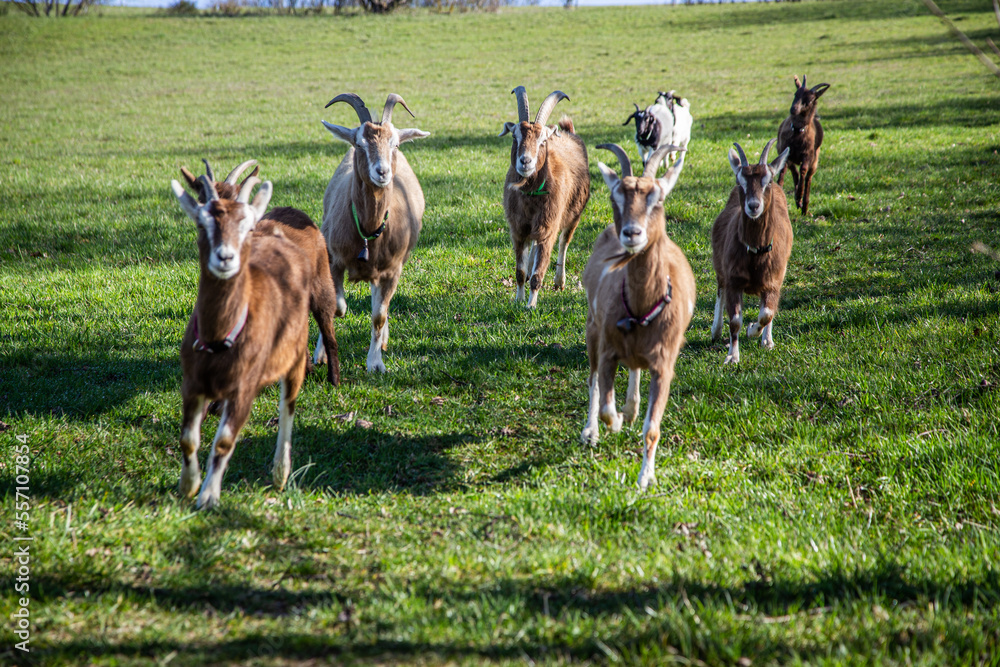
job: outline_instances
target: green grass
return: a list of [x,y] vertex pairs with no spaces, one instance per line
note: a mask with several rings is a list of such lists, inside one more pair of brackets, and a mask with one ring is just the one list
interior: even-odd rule
[[[0,631],[0,662],[82,665],[547,664],[993,664],[1000,649],[1000,434],[1000,265],[968,250],[975,240],[1000,248],[1000,100],[997,83],[915,0],[846,1],[662,8],[504,10],[501,14],[207,18],[177,18],[121,10],[65,22],[0,15],[0,351],[0,514],[0,616],[14,613],[14,435],[26,434],[30,445],[32,653],[15,652],[7,620]],[[175,494],[179,470],[179,342],[197,290],[196,232],[169,192],[169,179],[208,156],[220,172],[252,156],[275,186],[274,205],[294,205],[319,220],[323,189],[345,149],[318,122],[352,122],[349,106],[322,107],[343,91],[357,91],[376,109],[389,91],[402,94],[431,138],[404,147],[428,199],[423,233],[394,300],[387,377],[366,375],[368,288],[348,287],[349,314],[337,321],[344,385],[330,389],[319,372],[306,379],[293,430],[294,485],[282,494],[268,486],[278,391],[262,392],[226,475],[220,512],[200,514]],[[666,205],[669,232],[687,254],[698,282],[698,306],[677,366],[658,462],[658,486],[638,495],[639,437],[635,426],[588,448],[577,443],[586,409],[585,300],[578,281],[591,245],[612,216],[593,145],[617,140],[635,154],[624,116],[668,87],[689,96],[696,124],[685,171]],[[826,138],[808,219],[792,213],[796,237],[771,353],[746,345],[739,368],[723,368],[724,348],[708,340],[714,293],[708,230],[734,182],[725,155],[734,139],[756,157],[791,104],[793,72],[833,84],[820,103]],[[511,303],[513,263],[500,200],[510,141],[494,136],[516,113],[511,88],[526,85],[533,108],[556,87],[573,99],[561,104],[590,148],[593,195],[569,253],[568,290],[542,293],[537,313]],[[954,0],[940,4],[974,40],[997,32],[988,2]],[[350,412],[373,423],[367,430],[335,416]]]

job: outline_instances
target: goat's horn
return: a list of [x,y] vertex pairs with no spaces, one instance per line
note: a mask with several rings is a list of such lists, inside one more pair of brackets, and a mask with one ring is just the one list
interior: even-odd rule
[[748,166],[748,161],[746,157],[745,153],[741,146],[738,143],[734,142],[734,145],[738,152],[741,162],[741,166]]
[[657,148],[652,154],[646,163],[642,176],[656,178],[656,173],[662,160],[668,153],[681,151],[685,149],[675,145],[669,144]]
[[213,200],[218,200],[219,196],[216,190],[214,181],[209,179],[207,175],[203,175],[199,177],[198,181],[201,185],[204,196],[207,204]]
[[807,76],[804,74],[803,74],[801,87],[804,89],[807,87],[806,84]]
[[242,182],[240,191],[237,197],[237,201],[241,203],[248,204],[250,200],[250,196],[252,191],[255,186],[261,183],[260,178],[253,174]]
[[534,121],[535,124],[543,125],[547,122],[550,115],[556,104],[563,99],[570,99],[567,95],[561,91],[557,90],[549,94],[545,99],[539,108]]
[[516,95],[519,122],[527,122],[529,119],[529,108],[527,96],[525,88],[522,86],[517,86],[510,92]]
[[203,158],[202,160],[205,166],[206,170],[206,174],[211,182],[215,182],[215,178],[214,173],[207,159]]
[[767,164],[767,158],[772,145],[776,142],[776,138],[772,138],[766,145],[762,153],[758,164],[763,165]]
[[[240,164],[229,173],[224,182],[229,185],[236,185],[237,181],[244,171],[251,166],[256,164],[256,160],[251,159]],[[213,182],[216,179],[212,178]]]
[[632,169],[630,160],[625,150],[618,144],[606,143],[595,146],[596,148],[608,150],[615,154],[619,161],[620,167],[622,172],[621,177],[624,178],[632,176]]
[[[623,122],[622,126],[628,125],[633,119],[637,119],[641,112],[637,104],[633,103],[636,109],[631,115],[627,117],[626,121]],[[638,121],[637,122],[638,125]]]
[[337,96],[327,103],[324,108],[327,108],[337,102],[345,102],[351,105],[355,110],[362,124],[367,122],[371,122],[372,118],[370,113],[362,99],[357,94],[351,93],[342,93]]
[[394,106],[398,103],[413,117],[415,118],[415,116],[406,104],[402,97],[394,93],[388,95],[383,111],[381,119],[381,124],[390,123]]

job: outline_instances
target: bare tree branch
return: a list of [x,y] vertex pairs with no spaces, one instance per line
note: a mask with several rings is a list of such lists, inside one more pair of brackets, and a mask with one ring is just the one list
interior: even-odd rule
[[[953,35],[958,39],[996,76],[1000,79],[1000,68],[986,57],[986,56],[963,32],[958,29],[950,19],[944,14],[933,0],[923,0],[925,4],[931,12],[941,20]],[[994,0],[994,7],[995,11],[1000,12],[997,8],[997,0]]]

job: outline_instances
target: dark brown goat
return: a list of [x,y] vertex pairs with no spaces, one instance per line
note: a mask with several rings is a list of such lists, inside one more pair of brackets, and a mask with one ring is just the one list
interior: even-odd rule
[[[183,497],[193,497],[201,480],[197,456],[205,408],[211,400],[223,400],[223,411],[197,502],[198,508],[211,508],[219,503],[222,477],[258,391],[280,379],[281,391],[278,434],[273,471],[274,487],[283,489],[291,469],[290,440],[296,399],[304,377],[308,353],[308,316],[318,257],[326,258],[326,248],[319,230],[300,212],[287,217],[288,209],[273,209],[270,234],[258,227],[272,193],[271,182],[264,182],[252,203],[248,200],[252,189],[260,180],[253,176],[245,180],[236,199],[220,199],[213,183],[206,175],[197,180],[207,202],[201,205],[174,180],[171,187],[183,210],[199,225],[198,242],[201,269],[198,297],[181,345],[182,387],[182,466],[179,490]],[[335,299],[331,285],[325,296],[331,337]],[[309,244],[295,242],[309,237]],[[285,233],[290,227],[300,233]]]
[[758,294],[760,298],[759,320],[748,327],[749,337],[762,336],[761,345],[769,349],[773,348],[772,325],[778,306],[781,289],[792,247],[793,237],[784,190],[772,182],[783,167],[790,151],[787,147],[771,164],[767,163],[768,152],[776,140],[772,139],[767,144],[758,163],[750,166],[741,147],[735,143],[736,150],[730,149],[729,161],[737,181],[722,212],[715,221],[712,230],[712,256],[718,287],[711,336],[714,341],[722,334],[724,310],[728,315],[730,328],[730,349],[724,364],[737,364],[740,358],[738,337],[742,322],[743,294]]
[[[818,167],[820,150],[823,140],[823,130],[820,122],[816,115],[818,98],[831,86],[825,83],[819,84],[810,89],[806,87],[806,78],[804,74],[801,83],[796,75],[794,79],[796,90],[790,110],[790,114],[781,124],[778,131],[777,146],[779,153],[789,150],[787,165],[792,174],[796,204],[804,216],[808,214],[808,210],[811,182]],[[783,184],[784,168],[776,178],[779,185]]]
[[[331,360],[327,366],[327,381],[336,386],[340,381],[339,358],[334,326],[336,300],[330,301],[333,286],[327,253],[315,252],[316,265],[310,290],[310,309],[319,328],[325,356]],[[252,230],[254,235],[284,235],[296,245],[303,248],[312,248],[315,242],[315,223],[302,211],[289,207],[278,207],[267,212]],[[215,188],[219,199],[235,199],[247,182],[257,178],[259,170],[255,160],[247,160],[233,169],[223,181],[217,181],[208,160],[203,159],[207,171],[205,175]],[[183,166],[180,171],[191,189],[198,193],[198,201],[203,204],[208,200],[198,178]],[[237,186],[237,181],[245,170],[254,165],[254,170]],[[307,372],[311,372],[312,364],[311,359],[307,363]],[[209,410],[216,414],[216,403]],[[329,309],[332,302],[335,309]]]
[[641,177],[633,177],[626,152],[619,145],[605,144],[597,147],[612,150],[620,160],[622,178],[603,163],[597,163],[609,188],[614,220],[599,236],[583,274],[589,306],[586,328],[587,351],[590,364],[590,400],[588,420],[580,436],[584,443],[595,443],[598,438],[598,417],[613,431],[619,431],[624,418],[616,412],[613,381],[619,364],[630,368],[624,416],[631,424],[638,414],[641,369],[649,369],[651,376],[647,410],[643,428],[644,455],[637,485],[644,490],[655,478],[655,454],[660,435],[660,423],[667,402],[675,363],[695,306],[695,282],[691,268],[683,252],[666,234],[663,201],[676,183],[683,167],[684,153],[662,178],[656,179],[656,169],[666,154],[680,147],[665,144],[652,153]]
[[517,96],[519,123],[506,122],[499,136],[511,133],[513,138],[509,168],[504,185],[503,202],[516,261],[517,302],[525,299],[525,282],[529,279],[530,293],[526,306],[534,309],[550,261],[553,248],[558,240],[558,254],[556,262],[555,288],[560,289],[565,286],[566,252],[590,195],[590,182],[586,149],[582,140],[575,134],[572,121],[564,116],[558,127],[545,125],[555,105],[561,100],[570,98],[560,91],[554,91],[542,103],[533,122],[529,122],[527,95],[522,85],[511,91]]

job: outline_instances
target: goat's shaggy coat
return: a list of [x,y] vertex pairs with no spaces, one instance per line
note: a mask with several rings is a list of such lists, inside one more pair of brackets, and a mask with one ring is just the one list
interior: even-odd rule
[[[795,77],[796,90],[790,110],[790,114],[780,125],[777,138],[777,146],[779,153],[788,149],[787,167],[792,173],[795,203],[804,215],[808,215],[809,198],[812,179],[818,168],[820,150],[823,140],[823,131],[820,121],[816,116],[818,99],[830,86],[824,82],[810,89],[806,87],[806,78],[804,74],[801,82]],[[779,185],[783,184],[784,168],[776,179]]]
[[511,133],[513,137],[509,170],[504,183],[503,202],[516,262],[517,301],[524,300],[526,280],[530,288],[527,306],[534,309],[550,261],[553,248],[559,242],[554,287],[560,289],[565,286],[566,252],[590,195],[590,181],[585,143],[575,134],[571,119],[563,118],[557,127],[544,125],[557,102],[568,97],[560,91],[552,92],[541,105],[533,123],[528,121],[528,104],[524,87],[518,86],[514,91],[518,101],[519,123],[506,122],[499,136]]
[[586,329],[587,352],[590,365],[588,420],[580,437],[587,444],[598,440],[598,417],[614,432],[621,429],[623,419],[615,407],[614,379],[619,364],[629,367],[628,391],[623,416],[630,424],[638,414],[641,369],[649,369],[651,376],[648,403],[643,429],[644,455],[638,483],[643,490],[655,479],[655,455],[660,436],[660,423],[667,402],[677,356],[684,342],[684,333],[693,314],[696,293],[693,273],[684,253],[666,234],[663,200],[675,185],[683,167],[683,154],[661,179],[654,178],[658,164],[676,146],[663,146],[653,153],[641,178],[632,177],[627,155],[618,145],[600,145],[618,154],[623,173],[621,179],[602,162],[598,165],[610,190],[614,222],[599,235],[582,277],[589,305]]
[[[271,194],[271,182],[264,183],[253,202],[249,203],[250,190],[260,180],[252,177],[245,181],[236,200],[220,199],[212,181],[206,175],[199,179],[206,203],[200,206],[175,180],[171,186],[185,212],[197,223],[201,274],[197,301],[182,342],[182,467],[179,489],[182,496],[193,497],[201,480],[197,457],[202,421],[209,401],[223,400],[223,412],[208,460],[207,472],[198,497],[199,508],[211,508],[219,503],[222,478],[240,432],[250,412],[254,398],[263,387],[280,380],[281,392],[278,434],[273,473],[275,487],[282,489],[291,470],[290,441],[295,404],[305,373],[308,355],[308,320],[320,257],[325,259],[325,245],[317,227],[301,212],[287,208],[271,210],[266,221],[261,220]],[[319,310],[328,314],[328,325],[320,327],[335,342],[333,327],[334,293],[329,287],[320,296],[326,300]]]
[[766,146],[757,165],[748,164],[742,148],[735,144],[739,152],[730,149],[729,160],[737,180],[724,209],[715,221],[712,230],[712,258],[717,280],[717,297],[711,334],[713,341],[720,336],[724,327],[723,312],[727,313],[730,331],[730,348],[725,364],[737,364],[740,358],[738,337],[742,322],[743,294],[760,295],[759,320],[748,327],[749,337],[761,336],[761,346],[773,349],[772,325],[778,306],[781,289],[792,247],[793,237],[784,191],[773,180],[783,167],[788,153],[788,148],[769,164],[766,158],[775,140],[771,139]]
[[[330,181],[324,194],[322,230],[330,251],[330,267],[337,295],[337,314],[344,315],[347,307],[344,292],[344,272],[352,282],[368,282],[371,286],[372,312],[372,329],[367,364],[368,371],[387,371],[381,356],[389,341],[388,309],[404,267],[418,240],[425,204],[421,187],[405,156],[398,150],[399,144],[430,135],[418,129],[397,129],[391,121],[393,107],[398,103],[409,111],[401,97],[392,93],[388,96],[380,123],[372,122],[370,113],[357,94],[340,94],[327,105],[340,101],[352,104],[362,125],[352,129],[324,122],[325,127],[337,138],[351,145]],[[318,340],[314,362],[323,363],[324,355]]]

